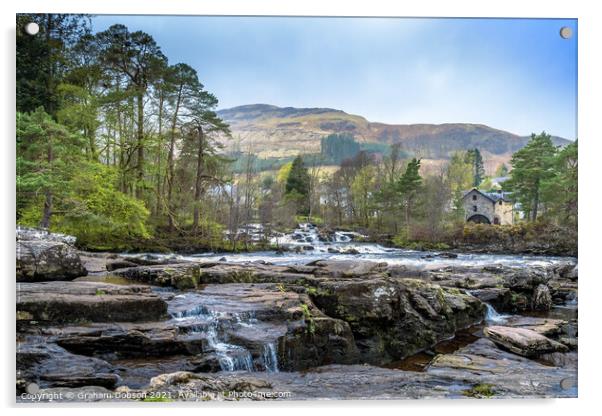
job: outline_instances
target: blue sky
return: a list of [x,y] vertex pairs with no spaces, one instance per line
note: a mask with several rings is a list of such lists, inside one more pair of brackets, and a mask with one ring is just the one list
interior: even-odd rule
[[[571,139],[576,138],[577,20],[517,19],[429,19],[254,17],[129,16],[96,16],[93,20],[94,31],[103,30],[115,23],[123,23],[132,30],[143,30],[153,36],[171,63],[185,62],[196,69],[202,82],[220,101],[219,109],[255,103],[300,107],[329,107],[364,116],[369,120],[397,124],[461,122],[481,123],[522,135],[543,131]],[[567,40],[560,38],[559,31],[562,26],[572,27],[574,36]]]

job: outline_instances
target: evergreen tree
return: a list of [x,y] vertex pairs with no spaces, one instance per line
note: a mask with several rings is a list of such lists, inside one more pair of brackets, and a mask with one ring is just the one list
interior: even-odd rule
[[298,213],[301,214],[307,214],[309,211],[310,176],[301,156],[297,156],[293,161],[287,179],[285,187],[285,193],[288,197],[297,201]]
[[511,178],[503,184],[504,189],[513,192],[513,198],[522,205],[522,209],[531,221],[535,221],[538,217],[542,201],[542,185],[554,176],[554,160],[557,150],[553,144],[550,135],[543,132],[538,135],[532,134],[531,138],[527,145],[515,153],[512,157],[511,163],[513,168],[511,172]]
[[405,171],[398,180],[396,184],[396,190],[401,199],[402,206],[405,214],[405,222],[408,236],[409,236],[410,224],[416,198],[419,190],[422,184],[422,178],[419,173],[421,160],[419,159],[413,158],[408,164]]
[[472,178],[473,176],[472,186],[476,188],[479,187],[485,176],[484,165],[482,156],[479,150],[477,148],[469,150],[466,154],[466,162],[470,163],[472,167]]

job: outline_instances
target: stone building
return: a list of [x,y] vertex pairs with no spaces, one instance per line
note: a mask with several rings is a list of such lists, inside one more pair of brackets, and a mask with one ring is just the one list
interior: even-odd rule
[[513,210],[514,204],[510,198],[510,193],[501,191],[493,192],[483,192],[475,188],[465,193],[463,197],[463,205],[465,213],[465,220],[468,222],[503,225],[509,225],[513,224],[514,211]]

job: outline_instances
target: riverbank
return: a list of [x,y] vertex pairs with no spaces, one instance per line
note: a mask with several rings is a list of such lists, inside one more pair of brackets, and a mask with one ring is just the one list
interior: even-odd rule
[[[18,244],[37,250],[35,260],[70,258],[69,271],[78,260],[86,276],[67,276],[60,270],[64,262],[52,261],[54,267],[28,266],[18,257],[17,358],[19,400],[27,401],[27,390],[33,382],[45,394],[62,394],[63,400],[157,400],[312,399],[467,397],[576,397],[577,302],[577,272],[575,258],[461,255],[453,259],[400,250],[379,253],[345,254],[330,253],[328,244],[310,251],[275,254],[232,255],[220,253],[213,256],[133,255],[76,252],[65,238],[52,241],[26,240]],[[338,250],[359,245],[369,252],[375,245],[339,241]],[[40,257],[47,250],[61,255]],[[321,259],[313,252],[324,249]]]

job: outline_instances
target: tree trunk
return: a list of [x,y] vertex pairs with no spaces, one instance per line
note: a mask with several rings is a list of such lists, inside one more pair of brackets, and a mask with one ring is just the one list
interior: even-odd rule
[[[53,194],[51,189],[47,188],[45,191],[45,198],[43,210],[43,214],[40,223],[40,227],[47,229],[50,227],[53,205]],[[52,143],[49,141],[47,148],[47,161],[50,165],[53,161],[54,158],[53,153]]]
[[200,219],[200,209],[199,204],[202,193],[202,177],[204,149],[204,136],[203,132],[202,127],[198,127],[199,141],[199,145],[197,159],[197,168],[195,185],[194,200],[193,225],[193,229],[197,230],[199,225]]
[[170,143],[169,147],[167,169],[168,169],[166,177],[167,181],[167,204],[168,226],[170,231],[174,231],[175,223],[173,213],[172,201],[173,193],[173,186],[175,171],[174,163],[175,143],[175,132],[177,124],[179,108],[181,103],[183,85],[180,84],[174,112],[171,125],[170,134]]
[[143,91],[139,90],[137,96],[137,165],[137,181],[135,190],[135,194],[137,198],[141,199],[143,190],[144,172],[144,138],[143,125],[144,121],[143,108]]

